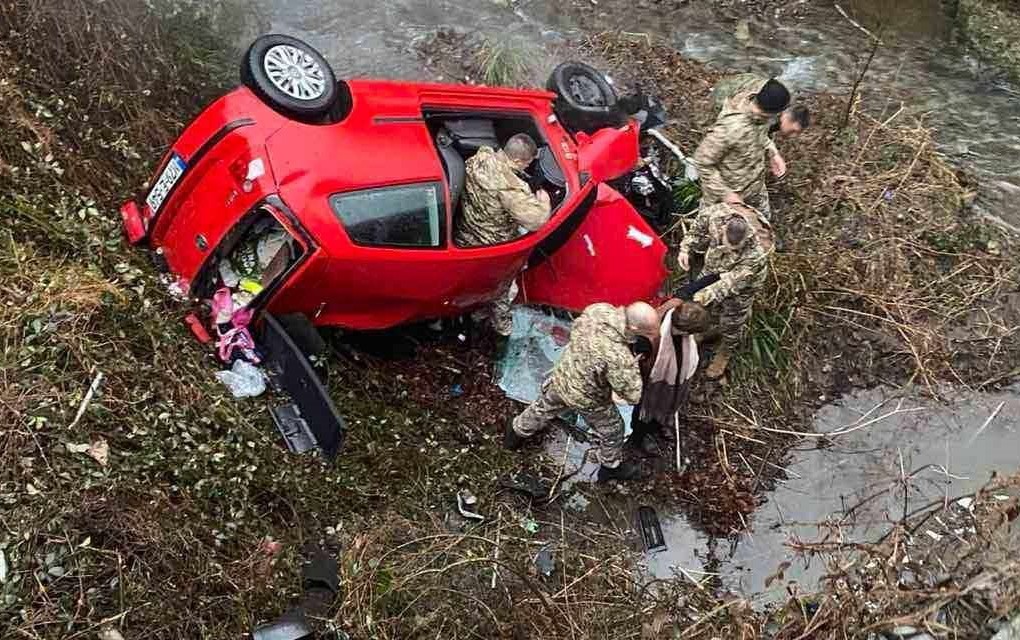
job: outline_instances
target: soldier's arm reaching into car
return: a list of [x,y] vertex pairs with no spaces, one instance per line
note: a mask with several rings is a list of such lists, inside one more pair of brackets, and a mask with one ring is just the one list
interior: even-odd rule
[[515,184],[508,184],[506,189],[500,192],[500,202],[520,226],[530,231],[537,231],[549,220],[551,209],[551,203],[548,195],[543,189],[533,194],[525,182],[517,179]]

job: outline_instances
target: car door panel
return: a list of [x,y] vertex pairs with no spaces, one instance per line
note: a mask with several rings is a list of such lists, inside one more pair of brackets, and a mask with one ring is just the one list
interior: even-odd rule
[[601,302],[622,305],[641,300],[651,301],[659,296],[667,274],[665,264],[666,246],[647,223],[623,196],[605,184],[600,184],[594,204],[566,240],[552,250],[549,255],[533,254],[530,265],[521,278],[521,301],[533,304],[543,304],[579,312],[590,304]]

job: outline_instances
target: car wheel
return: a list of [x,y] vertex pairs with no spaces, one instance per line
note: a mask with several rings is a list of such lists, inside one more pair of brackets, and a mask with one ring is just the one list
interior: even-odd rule
[[578,62],[565,62],[556,67],[550,76],[546,88],[556,94],[555,110],[559,119],[568,130],[590,133],[601,128],[619,126],[626,122],[626,117],[619,105],[618,97],[615,90],[605,76],[591,66]]
[[279,34],[271,34],[257,38],[247,50],[241,65],[241,78],[243,83],[273,109],[289,117],[306,122],[321,122],[337,115],[336,105],[340,100],[342,91],[329,64],[317,50],[299,39]]

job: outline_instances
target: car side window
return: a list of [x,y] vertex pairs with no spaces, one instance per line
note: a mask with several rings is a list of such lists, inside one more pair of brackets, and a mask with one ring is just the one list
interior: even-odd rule
[[355,244],[366,246],[436,248],[443,245],[445,237],[445,208],[443,204],[443,190],[439,183],[419,184],[380,188],[332,195],[330,199],[331,208]]

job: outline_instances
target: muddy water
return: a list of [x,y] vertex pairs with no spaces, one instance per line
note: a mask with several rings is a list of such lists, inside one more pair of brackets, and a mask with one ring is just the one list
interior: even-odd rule
[[[693,527],[685,514],[658,508],[667,550],[645,555],[643,565],[648,577],[694,579],[717,576],[726,589],[744,594],[761,603],[782,599],[790,582],[809,590],[824,572],[824,565],[792,550],[789,543],[818,541],[833,531],[828,525],[837,524],[844,541],[874,542],[907,512],[939,500],[951,499],[972,492],[987,482],[993,472],[1010,473],[1020,464],[1020,385],[996,394],[959,393],[947,388],[944,395],[956,398],[947,404],[901,396],[882,388],[856,392],[817,411],[813,425],[819,434],[847,433],[827,439],[809,437],[773,464],[782,467],[784,476],[751,519],[747,532],[731,538],[710,538]],[[582,462],[584,448],[558,433],[547,447],[549,457],[572,471]],[[624,497],[611,507],[613,519],[632,524],[637,504]],[[567,482],[576,493],[587,494],[585,484],[593,481],[597,465],[589,464]],[[765,583],[784,562],[790,564],[782,580]],[[604,505],[589,508],[590,516],[599,518]],[[752,460],[757,469],[762,461]]]
[[[874,541],[902,516],[905,503],[908,511],[938,500],[968,494],[987,482],[993,472],[1009,472],[1017,468],[1020,454],[1020,387],[995,394],[961,394],[950,404],[901,399],[884,389],[857,392],[821,409],[814,420],[818,433],[831,433],[862,425],[859,430],[835,438],[819,449],[819,439],[806,439],[781,463],[788,475],[767,497],[767,502],[755,513],[748,532],[732,540],[711,540],[693,533],[682,515],[667,519],[665,531],[675,544],[647,560],[650,573],[663,578],[679,566],[696,571],[718,571],[727,587],[766,600],[783,597],[788,581],[811,587],[825,568],[794,553],[787,542],[820,540],[829,530],[822,527],[826,522],[839,523],[847,541]],[[784,562],[792,563],[782,579],[765,588],[765,581]],[[906,497],[901,478],[908,476]]]
[[[649,575],[671,576],[678,566],[700,578],[705,572],[719,573],[725,585],[751,595],[763,591],[765,579],[783,560],[794,560],[786,578],[810,584],[822,569],[793,558],[785,544],[790,538],[816,539],[819,521],[840,514],[877,488],[893,488],[858,511],[846,534],[864,539],[903,510],[903,490],[895,488],[902,464],[907,473],[928,464],[948,468],[948,474],[929,466],[910,482],[908,507],[942,495],[963,493],[980,485],[993,472],[1017,469],[1020,437],[1012,428],[1020,422],[1020,396],[1017,389],[996,395],[961,395],[953,405],[941,406],[923,400],[906,401],[904,407],[922,409],[898,414],[839,438],[827,449],[814,448],[816,440],[807,440],[781,464],[790,472],[751,521],[750,532],[732,540],[709,540],[692,529],[682,514],[662,514],[669,550],[645,559]],[[982,186],[977,205],[988,216],[1020,228],[1020,93],[950,45],[951,23],[938,12],[939,0],[848,0],[847,5],[867,28],[876,29],[876,18],[886,22],[883,39],[862,87],[865,108],[884,117],[921,116],[938,130],[944,154],[979,175]],[[258,30],[285,32],[304,38],[323,50],[341,75],[433,80],[415,50],[416,43],[440,28],[514,35],[533,46],[537,81],[556,60],[569,56],[565,46],[578,29],[560,12],[557,0],[445,0],[255,0],[262,19]],[[608,12],[607,27],[662,36],[688,55],[727,70],[760,70],[783,77],[796,91],[848,90],[867,49],[869,38],[835,11],[811,14],[810,19],[750,21],[745,31],[696,3],[685,13],[665,19],[651,11],[630,9],[631,3],[603,0],[598,4]],[[853,394],[817,413],[818,432],[838,430],[888,398],[889,391],[874,390]],[[971,437],[1000,403],[1004,403],[998,416],[977,439]],[[563,460],[565,442],[559,441],[549,453],[558,461]],[[576,445],[565,452],[570,463],[581,461]],[[783,585],[781,580],[759,598],[772,598]],[[590,481],[590,468],[571,481]]]

